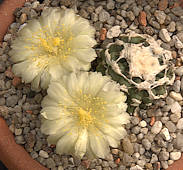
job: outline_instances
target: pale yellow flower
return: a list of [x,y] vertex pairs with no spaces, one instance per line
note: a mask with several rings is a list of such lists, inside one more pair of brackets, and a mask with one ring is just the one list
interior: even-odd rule
[[30,21],[23,29],[19,31],[18,37],[13,41],[12,45],[12,49],[10,52],[11,58],[14,63],[17,63],[13,67],[13,71],[15,75],[20,76],[25,83],[32,83],[32,88],[35,89],[43,88],[43,89],[47,88],[51,78],[57,79],[64,74],[74,71],[78,71],[82,70],[87,71],[89,70],[91,61],[95,59],[96,55],[95,50],[91,48],[96,44],[94,37],[95,30],[89,23],[87,20],[82,18],[74,13],[74,11],[70,9],[62,10],[59,8],[49,8],[44,10],[40,18]]
[[48,95],[43,99],[42,106],[43,108],[41,113],[44,119],[41,129],[43,133],[48,135],[48,144],[56,144],[56,152],[60,154],[70,154],[75,155],[81,158],[86,154],[89,158],[93,158],[97,157],[102,158],[106,157],[110,151],[109,146],[117,148],[120,141],[126,134],[126,132],[123,125],[129,122],[129,116],[126,112],[127,105],[125,104],[126,97],[121,91],[120,93],[119,85],[107,77],[95,72],[93,73],[84,72],[77,74],[73,73],[68,76],[64,76],[62,80],[56,81],[51,83],[48,89]]

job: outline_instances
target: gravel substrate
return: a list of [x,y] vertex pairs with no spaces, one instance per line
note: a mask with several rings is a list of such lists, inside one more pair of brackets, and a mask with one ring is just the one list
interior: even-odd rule
[[[181,152],[183,152],[183,119],[182,111],[183,101],[183,68],[182,64],[183,56],[183,10],[177,2],[165,0],[103,0],[44,0],[42,4],[35,0],[30,2],[26,2],[23,8],[18,8],[15,12],[16,22],[12,23],[0,49],[0,115],[4,117],[11,131],[14,133],[16,142],[22,145],[32,157],[46,167],[52,170],[73,169],[81,170],[85,169],[108,170],[112,169],[119,170],[144,170],[142,169],[153,170],[166,169],[170,165],[181,157]],[[38,93],[31,91],[30,84],[22,84],[20,78],[14,76],[11,71],[12,64],[9,59],[8,53],[10,48],[9,45],[13,37],[15,37],[17,30],[21,27],[30,19],[38,17],[43,9],[49,6],[58,6],[62,8],[72,8],[81,16],[89,20],[92,25],[96,28],[96,39],[98,43],[96,50],[97,52],[106,46],[109,42],[113,42],[120,33],[125,33],[128,29],[136,31],[138,33],[146,33],[162,41],[161,46],[166,49],[171,50],[174,58],[174,62],[176,66],[176,79],[172,87],[168,87],[169,92],[169,96],[164,99],[156,101],[152,107],[147,110],[140,110],[138,114],[131,115],[131,123],[126,125],[128,135],[125,139],[121,141],[121,145],[116,149],[111,149],[111,153],[106,160],[99,159],[89,160],[85,157],[81,160],[68,155],[64,155],[60,156],[55,153],[55,146],[48,146],[46,136],[41,133],[40,128],[40,105],[42,98],[46,95],[46,91],[42,91]],[[104,36],[107,31],[107,37]]]

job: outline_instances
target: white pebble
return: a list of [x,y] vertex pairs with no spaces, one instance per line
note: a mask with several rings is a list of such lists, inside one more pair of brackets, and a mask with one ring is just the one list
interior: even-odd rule
[[170,159],[175,161],[176,160],[180,159],[181,155],[181,152],[171,152],[170,155]]
[[159,37],[165,42],[170,42],[171,38],[167,30],[168,29],[161,29],[159,33]]
[[181,111],[181,107],[179,103],[178,102],[174,102],[171,106],[171,112],[174,113],[180,113]]
[[178,101],[182,101],[183,99],[182,95],[179,93],[172,91],[171,91],[169,95],[171,97],[175,100]]
[[146,121],[143,120],[139,123],[140,127],[146,127],[147,125]]
[[172,160],[168,160],[168,165],[170,165],[174,163],[174,161]]
[[152,125],[151,131],[153,134],[157,134],[161,131],[162,127],[162,122],[160,121],[156,121],[153,126]]
[[130,170],[144,170],[138,165],[131,167]]
[[164,139],[168,141],[169,139],[170,141],[170,136],[169,132],[167,128],[163,128],[161,131],[161,133]]
[[182,49],[183,48],[183,44],[175,34],[173,37],[173,39],[175,43],[175,47],[178,49]]
[[110,38],[117,37],[118,37],[121,32],[120,27],[121,26],[116,26],[112,27],[112,28],[108,30],[107,34],[107,38],[112,39]]
[[49,157],[48,153],[42,150],[40,150],[39,155],[43,158],[48,158]]

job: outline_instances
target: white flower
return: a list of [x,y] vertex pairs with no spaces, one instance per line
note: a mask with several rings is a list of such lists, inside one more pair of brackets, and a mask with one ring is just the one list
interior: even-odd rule
[[49,8],[44,10],[40,18],[30,21],[24,28],[20,30],[18,36],[11,45],[12,49],[10,52],[11,58],[14,63],[17,63],[13,67],[13,71],[17,76],[21,76],[23,81],[26,83],[32,82],[32,88],[36,90],[40,88],[46,89],[47,88],[51,78],[56,79],[61,75],[65,74],[69,72],[83,70],[88,71],[90,67],[90,63],[95,59],[96,55],[95,50],[91,48],[97,43],[94,39],[94,35],[95,31],[93,27],[90,26],[88,21],[76,15],[73,10],[70,9],[62,10],[58,8]]
[[110,150],[108,146],[117,147],[120,141],[127,133],[122,125],[123,125],[129,122],[129,116],[126,112],[127,106],[125,102],[126,96],[119,90],[119,86],[109,78],[96,72],[92,73],[85,72],[77,74],[73,73],[68,76],[64,76],[62,80],[51,82],[48,89],[48,95],[43,99],[42,106],[43,108],[41,112],[44,119],[41,129],[42,132],[48,135],[48,144],[56,144],[56,151],[60,154],[70,154],[78,156],[81,158],[86,154],[90,158],[98,157],[105,158]]

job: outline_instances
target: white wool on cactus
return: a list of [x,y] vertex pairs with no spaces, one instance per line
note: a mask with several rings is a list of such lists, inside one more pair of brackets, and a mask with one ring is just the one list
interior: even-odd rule
[[24,28],[20,30],[17,37],[13,42],[11,46],[12,50],[10,52],[11,59],[15,63],[12,69],[15,75],[20,76],[25,83],[31,83],[33,89],[36,90],[41,88],[46,89],[49,84],[51,79],[55,80],[67,73],[72,72],[83,70],[84,71],[88,71],[90,68],[90,63],[96,58],[96,54],[94,49],[91,48],[97,43],[94,39],[95,30],[89,23],[86,19],[82,18],[74,13],[73,9],[68,9],[64,10],[59,8],[48,8],[43,11],[41,16],[37,19],[31,20]]
[[56,144],[56,152],[59,154],[71,154],[81,158],[85,155],[91,158],[106,158],[110,150],[109,146],[118,147],[121,139],[125,137],[126,131],[124,128],[124,124],[129,123],[130,116],[126,112],[127,105],[125,104],[126,97],[124,93],[120,92],[119,85],[113,81],[111,79],[96,72],[91,73],[85,72],[73,73],[67,76],[63,76],[61,80],[52,81],[48,89],[48,95],[43,100],[41,113],[43,117],[43,121],[41,127],[41,131],[48,136],[48,144]]

